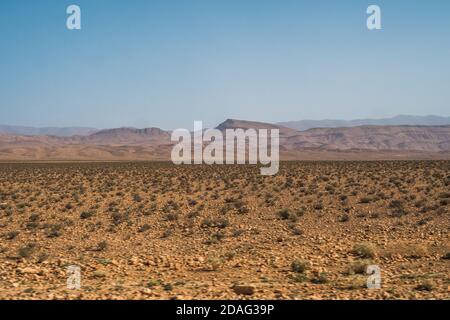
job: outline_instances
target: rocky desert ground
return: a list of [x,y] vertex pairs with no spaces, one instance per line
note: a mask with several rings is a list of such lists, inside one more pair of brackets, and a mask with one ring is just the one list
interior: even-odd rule
[[[163,162],[71,163],[0,163],[0,299],[450,299],[450,243],[449,239],[450,161],[344,161],[304,162],[283,162],[277,176],[260,176],[257,166],[177,166]],[[381,289],[367,289],[367,265],[378,265],[381,271]],[[79,266],[81,270],[81,288],[67,289],[68,266]]]

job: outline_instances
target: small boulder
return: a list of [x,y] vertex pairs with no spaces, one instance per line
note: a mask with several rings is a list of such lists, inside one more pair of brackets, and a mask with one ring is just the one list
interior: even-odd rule
[[236,294],[243,295],[253,295],[255,291],[255,287],[254,286],[246,285],[236,285],[232,287],[232,288]]

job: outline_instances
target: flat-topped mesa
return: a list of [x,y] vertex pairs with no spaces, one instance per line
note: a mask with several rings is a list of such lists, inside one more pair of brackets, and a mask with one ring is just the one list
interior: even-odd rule
[[329,120],[305,120],[281,122],[276,124],[301,131],[316,128],[335,128],[344,127],[369,126],[400,126],[404,125],[417,126],[435,126],[450,125],[450,117],[444,117],[431,115],[425,116],[399,115],[391,118],[369,119],[339,120],[327,119]]
[[294,135],[297,131],[289,128],[274,124],[261,122],[243,120],[231,119],[227,119],[227,120],[218,125],[216,129],[223,131],[227,129],[245,129],[243,130],[252,129],[258,130],[261,129],[269,129],[267,130],[278,129],[280,134],[281,135]]
[[96,143],[118,143],[122,142],[133,143],[149,141],[154,140],[159,140],[168,141],[170,138],[170,133],[158,128],[148,128],[140,129],[134,128],[124,127],[121,128],[102,130],[87,137],[86,136],[85,142]]
[[98,136],[113,136],[130,135],[151,136],[155,136],[167,135],[168,133],[162,129],[153,127],[141,129],[129,127],[121,127],[123,128],[118,128],[101,130],[91,135],[91,137]]

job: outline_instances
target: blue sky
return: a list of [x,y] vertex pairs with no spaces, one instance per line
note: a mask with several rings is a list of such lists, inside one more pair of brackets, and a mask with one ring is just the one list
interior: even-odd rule
[[[0,5],[0,124],[46,126],[91,126],[100,128],[124,126],[174,128],[191,128],[194,120],[202,120],[211,127],[228,118],[237,118],[272,122],[304,119],[385,117],[400,114],[450,116],[450,0],[411,1],[320,0],[316,1],[286,0],[59,0],[1,0]],[[382,31],[369,31],[366,27],[366,7],[371,4],[380,5],[382,12]],[[66,30],[66,7],[71,4],[80,5],[82,12],[82,31]]]

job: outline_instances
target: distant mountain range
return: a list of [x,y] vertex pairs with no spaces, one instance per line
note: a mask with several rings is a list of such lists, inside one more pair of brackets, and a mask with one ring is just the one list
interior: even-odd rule
[[326,128],[349,127],[373,125],[378,126],[416,125],[433,126],[450,125],[450,117],[443,117],[431,115],[425,116],[399,115],[391,118],[373,119],[340,120],[304,120],[283,122],[277,123],[279,125],[297,130],[302,131],[314,128]]
[[377,151],[409,151],[432,152],[443,152],[450,151],[450,125],[436,126],[418,126],[414,125],[396,126],[376,126],[372,125],[368,126],[328,128],[315,128],[301,131],[277,125],[248,121],[228,119],[216,128],[223,130],[241,128],[245,129],[254,128],[258,129],[263,128],[271,129],[278,128],[280,131],[280,145],[284,150],[297,151],[313,150],[344,151],[358,150]]
[[[416,125],[435,126],[450,125],[450,117],[442,117],[433,115],[423,116],[399,115],[391,118],[371,119],[341,120],[305,120],[281,122],[275,124],[272,126],[279,126],[289,128],[298,131],[302,131],[314,128],[328,128],[349,127],[373,125],[378,126]],[[77,135],[82,136],[87,136],[99,132],[108,132],[108,130],[117,130],[111,129],[102,130],[90,127],[45,127],[39,128],[35,127],[4,125],[0,125],[0,134],[34,136],[53,136],[68,137]],[[130,129],[135,130],[145,130],[147,129],[125,128],[118,128],[122,130]],[[252,124],[256,125],[261,122],[250,121]],[[224,122],[221,126],[226,126],[228,122]],[[269,123],[263,123],[266,129]],[[245,120],[239,120],[244,124]]]
[[[280,129],[280,151],[281,159],[290,160],[353,160],[390,159],[450,159],[450,124],[445,122],[441,117],[420,117],[400,116],[382,121],[404,121],[408,118],[417,122],[421,119],[419,125],[410,122],[405,125],[374,125],[374,121],[367,125],[355,126],[356,122],[361,120],[350,121],[351,126],[330,128],[325,127],[313,128],[301,131],[297,129],[275,124],[232,119],[228,119],[215,128],[224,131],[228,129]],[[5,161],[54,160],[75,161],[138,160],[170,160],[170,152],[174,144],[170,139],[171,133],[157,128],[138,129],[134,128],[119,128],[100,130],[89,128],[65,128],[43,131],[60,134],[46,135],[17,134],[18,130],[7,127],[12,131],[0,133],[0,160]],[[26,133],[42,131],[34,131],[27,127]],[[69,136],[68,132],[78,132]],[[430,125],[431,121],[438,124]]]
[[40,128],[21,126],[0,125],[0,134],[25,135],[30,136],[47,135],[62,136],[85,135],[89,135],[99,130],[98,129],[86,127],[46,127]]

